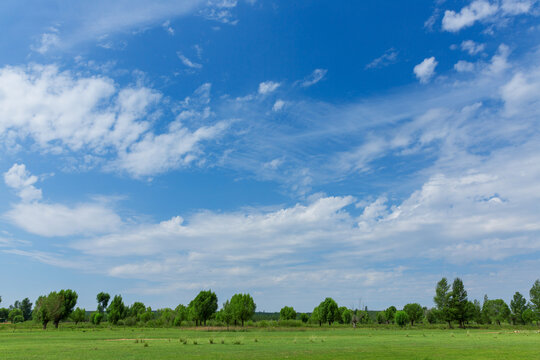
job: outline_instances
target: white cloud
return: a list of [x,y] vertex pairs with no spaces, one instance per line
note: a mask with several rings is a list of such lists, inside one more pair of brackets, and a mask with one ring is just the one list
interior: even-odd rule
[[485,44],[477,43],[471,40],[466,40],[461,43],[461,48],[462,50],[467,52],[471,55],[475,55],[484,51],[485,47]]
[[309,87],[316,84],[324,78],[328,70],[324,69],[315,69],[312,73],[301,82],[301,86],[304,87]]
[[421,83],[428,83],[435,74],[435,69],[438,64],[434,57],[430,57],[423,60],[420,64],[416,65],[413,69],[414,73]]
[[22,202],[14,205],[10,210],[3,214],[3,218],[28,232],[43,236],[63,236],[81,234],[95,234],[111,232],[118,229],[122,222],[120,218],[114,211],[99,203],[91,203],[81,204],[71,207],[59,204],[48,204],[39,202],[42,196],[41,190],[33,186],[38,180],[36,176],[30,174],[24,164],[14,164],[4,175],[4,182],[10,187],[17,190]]
[[60,47],[61,43],[58,33],[57,29],[51,29],[55,31],[47,33],[43,33],[40,38],[39,44],[31,47],[31,49],[41,54],[45,54],[52,49]]
[[454,69],[458,72],[473,72],[475,68],[475,64],[473,63],[462,60],[460,60],[454,65]]
[[498,48],[497,53],[492,57],[491,62],[488,67],[488,71],[493,74],[497,74],[502,72],[511,66],[508,62],[508,57],[510,53],[510,50],[508,46],[502,43]]
[[459,14],[451,10],[446,10],[442,22],[442,27],[444,31],[457,32],[464,28],[471,26],[478,21],[485,21],[494,22],[506,19],[511,16],[523,14],[532,13],[537,0],[504,0],[491,2],[487,0],[474,0],[468,5],[462,8]]
[[174,27],[173,29],[170,24],[171,24],[170,20],[166,20],[162,25],[162,26],[166,32],[167,31],[170,35],[174,35],[175,33]]
[[273,111],[277,112],[283,109],[286,103],[286,102],[280,99],[278,99],[274,104],[272,108]]
[[122,222],[119,216],[112,210],[99,203],[93,204],[81,204],[73,206],[67,206],[59,204],[50,204],[38,202],[31,203],[22,203],[16,204],[2,216],[6,219],[20,228],[30,233],[48,237],[58,236],[83,235],[105,233],[116,230],[121,226]]
[[510,81],[501,88],[501,96],[505,104],[505,110],[507,115],[515,115],[527,110],[537,109],[540,104],[540,73],[537,71],[527,75],[523,73],[519,72],[514,75]]
[[38,178],[27,171],[24,164],[14,164],[4,175],[4,180],[7,185],[12,188],[18,191],[18,194],[24,202],[29,202],[41,199],[42,195],[41,189],[37,189],[33,184],[37,183]]
[[209,0],[207,3],[207,7],[200,12],[206,19],[217,21],[226,24],[233,25],[237,25],[238,21],[232,13],[232,9],[236,7],[239,2],[236,0]]
[[[140,172],[134,169],[143,167],[143,162],[138,167],[132,164],[135,158],[142,161],[140,150],[145,149],[154,153],[168,156],[154,163],[153,168],[160,172],[166,169],[173,169],[187,164],[202,154],[199,142],[219,135],[224,128],[224,123],[216,124],[190,129],[180,123],[194,117],[206,119],[210,116],[209,109],[201,109],[203,115],[194,110],[199,106],[199,102],[187,101],[183,106],[183,118],[171,123],[166,133],[158,134],[151,130],[151,123],[159,114],[156,108],[160,103],[162,95],[144,86],[119,88],[111,79],[104,77],[84,77],[67,72],[60,72],[56,66],[41,66],[35,65],[28,68],[14,67],[5,67],[0,69],[0,106],[3,110],[0,120],[0,138],[5,146],[28,140],[33,141],[41,151],[57,154],[80,153],[81,159],[90,156],[103,159],[116,165],[118,169],[137,175],[142,173],[151,175],[148,170]],[[197,99],[202,98],[196,94]]]
[[386,50],[384,54],[374,60],[365,66],[365,69],[368,69],[384,67],[394,63],[397,61],[397,57],[399,53],[393,48],[389,48],[391,49]]
[[193,62],[181,53],[177,51],[177,55],[182,62],[182,63],[188,67],[196,69],[200,69],[202,68],[202,64],[197,63]]
[[277,82],[270,81],[266,81],[259,84],[259,86],[258,90],[259,94],[265,95],[275,91],[281,84]]
[[530,12],[537,0],[503,0],[501,5],[501,9],[506,13],[512,15],[517,15]]
[[451,10],[446,10],[442,22],[442,28],[447,31],[456,32],[462,29],[473,25],[477,21],[487,18],[493,15],[498,11],[498,7],[496,4],[492,4],[488,1],[484,0],[474,0],[469,5],[462,8],[459,14]]

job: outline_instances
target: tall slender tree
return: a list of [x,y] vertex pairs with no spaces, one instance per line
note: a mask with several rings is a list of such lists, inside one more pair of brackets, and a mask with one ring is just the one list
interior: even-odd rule
[[527,302],[523,295],[518,292],[516,292],[513,297],[513,298],[510,303],[511,313],[511,318],[514,325],[517,323],[523,324],[524,322],[522,316],[523,312],[527,309]]
[[448,323],[449,328],[453,327],[452,326],[453,314],[451,310],[450,303],[450,299],[451,295],[450,291],[450,286],[447,280],[444,276],[437,284],[436,289],[436,294],[433,300],[436,306],[436,310],[437,316],[440,320]]

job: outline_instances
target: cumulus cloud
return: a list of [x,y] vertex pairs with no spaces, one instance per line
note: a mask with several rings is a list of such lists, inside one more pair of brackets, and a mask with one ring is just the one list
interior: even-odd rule
[[474,63],[468,62],[463,60],[459,60],[454,66],[454,69],[458,72],[470,72],[474,71],[475,65]]
[[461,48],[462,50],[467,52],[471,55],[475,55],[484,51],[485,47],[485,44],[477,43],[471,40],[466,40],[461,43]]
[[498,10],[498,6],[485,0],[474,0],[473,2],[461,9],[461,11],[457,13],[452,10],[446,10],[442,22],[442,28],[447,31],[456,32],[462,29],[473,25],[476,21],[484,19],[495,14]]
[[63,236],[79,234],[88,234],[105,233],[118,229],[122,222],[120,218],[114,211],[99,203],[91,203],[81,204],[71,207],[59,204],[49,204],[38,201],[42,199],[42,191],[34,186],[38,179],[27,170],[25,164],[14,164],[4,175],[4,180],[7,185],[17,191],[23,202],[13,205],[10,210],[3,214],[3,218],[27,232],[43,236]]
[[328,70],[324,69],[315,69],[312,73],[301,82],[301,86],[304,87],[309,87],[316,84],[324,78]]
[[430,57],[425,59],[419,64],[414,67],[413,71],[414,73],[421,83],[428,83],[435,74],[435,69],[438,64],[434,57]]
[[464,28],[470,27],[478,21],[495,21],[517,15],[531,13],[538,0],[502,0],[502,2],[491,2],[487,0],[474,0],[468,5],[464,7],[458,12],[451,10],[446,10],[442,22],[442,27],[444,31],[457,32]]
[[26,170],[26,166],[23,164],[14,164],[4,175],[4,180],[6,185],[18,191],[18,196],[25,202],[30,202],[34,200],[39,200],[42,196],[42,190],[37,188],[33,185],[39,180],[36,176],[32,175]]
[[272,108],[273,111],[277,112],[283,109],[286,103],[283,100],[279,99],[274,103],[274,104]]
[[[3,110],[0,120],[0,136],[5,146],[28,140],[33,141],[41,151],[57,154],[68,153],[82,153],[81,158],[89,156],[110,160],[117,165],[116,169],[124,170],[135,175],[142,173],[151,175],[150,171],[134,171],[131,159],[137,158],[141,160],[139,151],[153,149],[154,154],[169,154],[162,160],[166,165],[155,164],[153,168],[160,172],[186,165],[191,161],[180,161],[180,157],[188,156],[192,160],[202,154],[199,142],[219,135],[224,128],[223,123],[189,129],[180,122],[199,115],[195,110],[198,104],[184,104],[184,117],[170,124],[167,132],[159,134],[152,131],[152,121],[157,116],[162,95],[156,91],[142,86],[120,88],[108,77],[83,77],[67,72],[60,72],[56,66],[33,66],[27,67],[5,67],[0,70],[0,106]],[[163,143],[163,149],[157,149]]]
[[266,81],[259,84],[258,91],[259,94],[264,95],[274,92],[281,84],[277,82],[270,81]]

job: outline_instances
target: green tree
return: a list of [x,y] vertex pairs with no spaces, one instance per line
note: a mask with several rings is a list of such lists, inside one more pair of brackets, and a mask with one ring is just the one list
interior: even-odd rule
[[116,295],[111,302],[107,309],[108,318],[109,319],[107,320],[113,324],[117,324],[119,320],[123,319],[125,317],[126,313],[126,308],[124,303],[123,302],[121,295]]
[[68,319],[72,312],[77,302],[78,296],[76,292],[72,290],[68,289],[66,290],[62,290],[58,293],[61,297],[63,302],[62,311],[60,318],[55,318],[53,321],[55,328],[58,328],[60,320]]
[[14,305],[9,307],[11,308],[9,309],[15,309],[13,308],[19,309],[22,311],[22,315],[25,321],[31,319],[32,317],[32,304],[29,299],[30,298],[26,298],[21,301],[15,301]]
[[417,303],[410,303],[405,305],[403,310],[407,313],[410,323],[411,321],[411,326],[413,326],[415,321],[417,322],[421,320],[424,314],[424,311],[421,305]]
[[254,302],[253,298],[248,294],[236,294],[231,297],[230,304],[233,309],[234,317],[235,321],[238,320],[241,322],[242,326],[244,326],[244,322],[252,318],[254,314],[256,308],[256,304]]
[[102,312],[95,312],[90,315],[90,319],[91,323],[95,325],[99,325],[102,321],[104,316]]
[[216,311],[218,307],[218,300],[216,294],[210,290],[207,291],[202,291],[190,302],[189,306],[191,309],[191,315],[195,320],[197,325],[199,321],[206,326],[206,322]]
[[77,308],[72,312],[71,317],[72,321],[74,321],[76,325],[80,322],[84,322],[86,318],[86,313],[85,309]]
[[187,320],[188,315],[188,311],[186,307],[182,304],[180,304],[176,307],[175,311],[176,315],[174,321],[174,325],[177,326],[181,326],[182,322],[186,320]]
[[495,322],[499,325],[501,325],[501,322],[508,320],[511,314],[510,310],[507,304],[501,299],[495,299],[493,300],[487,300],[484,304],[483,312],[485,312],[485,315],[489,318],[491,322]]
[[0,322],[3,322],[7,320],[9,313],[9,309],[5,308],[0,308]]
[[459,327],[464,328],[464,324],[468,321],[471,315],[470,312],[471,309],[467,297],[467,292],[464,288],[463,282],[460,278],[456,278],[452,285],[452,290],[450,294],[450,299],[449,303],[452,316],[452,318],[459,322]]
[[393,323],[394,321],[394,317],[397,310],[395,306],[389,306],[385,311],[385,315],[387,323]]
[[311,314],[311,315],[310,319],[311,323],[318,323],[320,327],[321,325],[322,327],[322,322],[321,318],[319,314],[319,306],[318,306],[314,308]]
[[64,301],[63,296],[56,292],[52,292],[45,296],[41,296],[37,299],[33,313],[33,318],[42,324],[44,331],[47,327],[47,324],[51,321],[56,324],[61,320],[64,313]]
[[23,315],[23,313],[21,309],[17,308],[13,308],[9,313],[8,316],[8,320],[12,322],[13,323],[15,323],[14,318],[17,317],[22,317]]
[[350,324],[352,320],[352,317],[353,313],[351,309],[345,308],[342,312],[341,317],[342,315],[342,322],[345,324]]
[[301,313],[300,315],[300,319],[303,323],[307,323],[309,320],[309,315],[305,313]]
[[144,311],[141,315],[140,313],[140,321],[146,323],[151,320],[153,320],[155,316],[153,311],[151,307],[147,307],[145,313]]
[[227,325],[227,330],[229,330],[230,323],[231,324],[234,320],[234,316],[235,316],[233,307],[228,299],[223,305],[223,306],[218,315],[218,319],[223,322]]
[[429,309],[425,311],[425,316],[426,320],[429,324],[433,324],[437,322],[436,311],[436,309]]
[[174,311],[172,309],[168,308],[164,308],[157,311],[158,317],[159,322],[165,325],[169,326],[173,324],[176,315]]
[[381,311],[377,313],[376,319],[378,324],[382,324],[386,323],[387,319],[386,318],[386,313],[385,311]]
[[138,321],[142,320],[141,319],[141,315],[146,312],[146,306],[141,302],[134,302],[129,308],[127,312],[129,316],[133,317]]
[[437,312],[437,317],[442,321],[447,322],[450,328],[452,327],[451,323],[453,319],[453,314],[451,310],[450,303],[451,294],[449,290],[450,290],[450,286],[447,281],[447,279],[443,277],[437,284],[436,289],[436,294],[433,300],[436,306]]
[[337,303],[333,299],[328,297],[324,301],[320,303],[319,307],[319,316],[321,322],[326,322],[330,325],[335,321],[339,319],[338,316],[339,312]]
[[406,312],[404,311],[397,311],[395,315],[395,321],[400,327],[404,327],[409,321],[409,318]]
[[516,292],[513,297],[513,298],[510,303],[511,313],[511,318],[514,325],[517,323],[524,324],[522,316],[523,312],[527,309],[527,302],[523,295],[518,292]]
[[101,292],[97,294],[96,299],[98,303],[98,305],[97,310],[101,313],[103,313],[107,307],[110,299],[110,295],[109,294],[104,292]]
[[280,315],[279,319],[282,320],[292,320],[296,319],[297,314],[293,307],[285,306],[280,310]]
[[536,316],[533,310],[529,307],[522,313],[522,319],[525,324],[531,324],[536,320]]
[[537,279],[530,290],[529,294],[530,296],[530,301],[532,305],[532,309],[535,313],[536,315],[537,322],[540,321],[540,279]]

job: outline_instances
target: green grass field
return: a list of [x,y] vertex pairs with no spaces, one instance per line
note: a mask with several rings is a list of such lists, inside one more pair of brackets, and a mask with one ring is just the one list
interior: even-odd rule
[[274,359],[278,358],[299,359],[540,359],[540,333],[536,330],[521,330],[517,332],[509,330],[415,330],[342,329],[250,329],[246,331],[210,331],[203,329],[116,328],[63,328],[44,331],[34,328],[0,329],[0,359],[228,359]]

